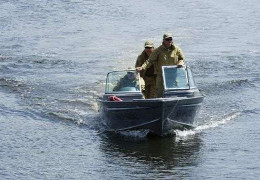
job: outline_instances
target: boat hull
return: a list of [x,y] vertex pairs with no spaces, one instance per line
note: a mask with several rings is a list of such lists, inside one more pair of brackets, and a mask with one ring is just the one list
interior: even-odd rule
[[203,100],[203,95],[198,97],[186,98],[162,98],[142,100],[125,101],[119,102],[104,101],[100,100],[100,111],[108,131],[118,131],[133,130],[148,129],[152,133],[161,136],[165,135],[171,132],[176,129],[188,129],[194,127],[194,120]]

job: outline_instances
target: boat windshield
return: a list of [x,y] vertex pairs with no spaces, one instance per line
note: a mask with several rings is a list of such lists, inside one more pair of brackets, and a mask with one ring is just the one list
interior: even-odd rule
[[134,70],[126,70],[124,71],[115,71],[108,73],[106,83],[106,93],[110,93],[135,92],[141,92],[140,83],[139,78],[140,80],[140,75]]
[[[181,67],[173,66],[163,66],[162,68],[163,72],[164,88],[166,90],[186,89],[195,88],[195,84],[192,78],[192,76],[191,72],[189,68],[185,66]],[[187,72],[188,70],[188,74]]]

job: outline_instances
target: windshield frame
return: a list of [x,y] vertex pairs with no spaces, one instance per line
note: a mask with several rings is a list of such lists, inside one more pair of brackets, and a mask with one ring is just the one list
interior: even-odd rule
[[[171,91],[185,90],[189,90],[191,89],[189,79],[190,81],[187,71],[187,66],[178,67],[177,65],[172,65],[174,66],[162,66],[163,83],[163,84],[165,92],[166,91],[170,90]],[[187,85],[185,87],[175,88],[170,88],[166,87],[165,69],[169,69],[170,68],[174,68],[179,69],[177,68],[184,69],[185,73],[185,78]]]
[[[132,70],[126,70],[116,71],[112,71],[108,73],[107,72],[106,81],[105,90],[105,94],[124,94],[128,93],[126,94],[140,93],[142,92],[141,88],[140,73],[135,70],[131,69]],[[114,91],[110,89],[109,84],[112,82],[109,82],[109,80],[110,76],[114,73],[118,73],[122,72],[122,75],[124,71],[126,75],[128,71],[129,72],[132,72],[136,74],[137,76],[136,75],[137,85],[139,90],[133,91]],[[116,83],[118,82],[120,81],[116,81]],[[115,87],[114,85],[113,88]]]

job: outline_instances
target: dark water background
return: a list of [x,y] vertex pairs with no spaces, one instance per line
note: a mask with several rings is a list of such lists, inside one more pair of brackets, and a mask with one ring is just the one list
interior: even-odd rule
[[[0,0],[0,173],[0,179],[174,179],[259,179],[260,173],[260,71],[260,4],[258,0],[221,0],[217,1],[193,0],[169,0],[133,1],[70,0],[44,1],[36,0]],[[168,138],[147,138],[144,132],[113,134],[105,134],[97,112],[96,98],[104,92],[104,82],[107,71],[133,67],[137,56],[143,49],[143,43],[148,39],[153,40],[156,46],[160,46],[163,33],[168,31],[173,32],[175,43],[181,47],[186,57],[187,64],[191,66],[198,86],[206,96],[203,106],[197,120],[198,126],[194,131],[176,131],[177,136]]]

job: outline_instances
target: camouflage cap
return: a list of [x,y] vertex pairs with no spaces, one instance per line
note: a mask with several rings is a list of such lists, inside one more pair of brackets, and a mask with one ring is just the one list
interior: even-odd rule
[[144,45],[144,47],[154,47],[154,45],[152,41],[146,41]]
[[166,33],[163,35],[163,39],[170,38],[172,38],[173,37],[171,33]]

